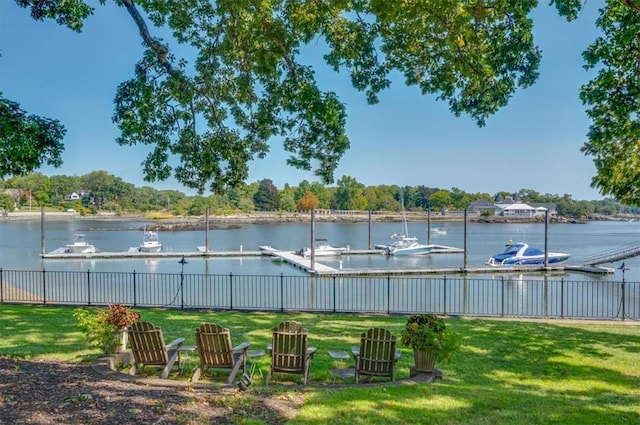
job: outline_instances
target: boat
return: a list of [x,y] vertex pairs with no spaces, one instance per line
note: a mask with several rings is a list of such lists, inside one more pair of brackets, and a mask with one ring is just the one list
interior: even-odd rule
[[445,228],[441,227],[433,227],[429,229],[429,234],[434,235],[446,235],[447,232]]
[[78,253],[86,254],[87,253],[95,253],[96,251],[94,246],[86,242],[84,234],[73,234],[74,242],[71,244],[67,244],[64,252],[77,254]]
[[[433,246],[419,243],[417,237],[411,237],[404,235],[395,233],[390,236],[394,240],[387,245],[382,247],[385,254],[398,256],[403,255],[422,255],[430,253]],[[379,248],[380,244],[375,247]]]
[[[315,239],[313,249],[315,257],[324,256],[338,256],[343,254],[348,249],[343,247],[337,247],[333,246],[328,243],[327,239]],[[311,256],[311,248],[307,247],[303,247],[295,253],[305,258]]]
[[156,253],[162,251],[162,245],[159,241],[158,237],[158,233],[153,231],[147,231],[145,228],[143,235],[143,243],[139,246],[138,250],[141,252],[152,253]]
[[[505,249],[502,253],[493,256],[485,263],[493,266],[510,265],[545,265],[545,252],[537,248],[531,247],[526,243],[518,243],[508,242]],[[547,252],[547,258],[548,264],[555,264],[563,262],[570,258],[570,254],[554,252]]]
[[390,255],[421,255],[428,254],[431,250],[433,246],[419,243],[417,237],[408,236],[408,229],[404,207],[402,203],[403,234],[393,233],[391,236],[392,241],[386,245],[376,245],[375,249],[382,249],[385,254]]

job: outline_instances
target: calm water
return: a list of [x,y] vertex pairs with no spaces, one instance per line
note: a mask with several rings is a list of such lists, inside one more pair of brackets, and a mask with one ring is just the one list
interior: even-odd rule
[[[181,266],[176,259],[139,260],[135,259],[109,260],[63,260],[41,260],[41,223],[37,221],[0,221],[0,268],[15,270],[98,271],[126,271],[179,273]],[[549,231],[549,250],[572,254],[568,264],[581,264],[584,257],[639,244],[640,222],[592,222],[585,224],[550,224]],[[45,223],[46,253],[70,243],[74,233],[84,233],[88,242],[101,251],[124,251],[141,243],[143,222],[99,221],[87,219],[70,221],[51,221]],[[240,228],[209,230],[209,249],[213,251],[256,251],[260,245],[270,245],[281,250],[296,250],[310,243],[310,224],[298,224],[276,224],[244,225]],[[544,249],[544,224],[484,224],[468,223],[468,266],[481,266],[492,255],[502,251],[507,240],[522,241]],[[367,249],[375,244],[388,243],[391,233],[402,232],[400,223],[372,223],[371,229],[367,223],[316,223],[315,234],[317,238],[327,238],[331,244],[356,249]],[[347,255],[334,259],[321,258],[316,261],[338,268],[368,268],[463,267],[464,254],[433,254],[419,257],[390,257],[382,255]],[[274,263],[266,258],[245,257],[241,258],[207,259],[190,258],[184,268],[185,273],[264,275],[304,275],[302,271],[289,265]],[[197,246],[205,245],[205,231],[160,232],[160,238],[165,250],[178,252],[195,251]],[[447,235],[431,235],[431,243],[464,248],[464,223],[444,223]],[[621,271],[616,271],[615,275],[601,276],[573,273],[564,275],[573,280],[621,281]],[[629,281],[640,281],[640,257],[624,260],[628,268],[624,277]],[[409,233],[426,243],[426,223],[408,223]],[[620,267],[619,263],[603,265],[613,268]]]

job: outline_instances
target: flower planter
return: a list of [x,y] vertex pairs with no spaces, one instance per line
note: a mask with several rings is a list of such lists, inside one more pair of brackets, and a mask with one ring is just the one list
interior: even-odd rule
[[424,350],[414,349],[414,356],[415,368],[416,372],[425,373],[434,373],[435,365],[437,357],[435,353],[428,352]]

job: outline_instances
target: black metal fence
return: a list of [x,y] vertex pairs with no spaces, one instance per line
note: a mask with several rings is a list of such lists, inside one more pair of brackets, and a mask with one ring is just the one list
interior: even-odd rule
[[487,278],[442,276],[322,276],[248,275],[168,274],[125,272],[104,272],[24,271],[0,269],[0,303],[57,304],[95,306],[119,303],[137,307],[161,307],[187,309],[294,311],[351,313],[410,314],[425,312],[453,315],[617,320],[640,319],[640,282],[576,281],[546,278],[524,279],[507,276]]

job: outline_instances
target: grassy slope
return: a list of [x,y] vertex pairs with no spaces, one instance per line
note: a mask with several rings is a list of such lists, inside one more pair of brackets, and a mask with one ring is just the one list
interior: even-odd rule
[[[193,330],[203,321],[215,321],[231,328],[234,345],[246,339],[255,348],[264,348],[270,337],[270,330],[282,319],[294,319],[303,323],[310,331],[310,344],[319,348],[312,365],[311,378],[313,385],[306,389],[307,402],[293,422],[297,424],[398,424],[413,423],[446,424],[640,424],[640,326],[636,324],[581,322],[508,321],[469,319],[448,319],[449,328],[460,336],[462,349],[452,363],[441,365],[446,378],[433,384],[370,386],[356,386],[344,381],[345,387],[327,386],[337,380],[328,370],[337,366],[327,355],[327,349],[346,349],[358,342],[358,334],[371,326],[385,326],[398,336],[406,320],[402,317],[378,317],[296,314],[186,312],[158,310],[141,310],[143,319],[162,326],[167,341],[184,335],[187,344],[194,344]],[[13,306],[1,305],[0,310],[0,355],[27,358],[54,358],[67,361],[90,361],[98,354],[94,348],[88,347],[71,314],[71,308]],[[397,379],[407,378],[412,361],[411,351],[401,346],[403,353],[398,365]],[[300,381],[298,376],[277,376],[278,381]],[[269,358],[262,358],[260,366],[265,373],[268,369]],[[285,390],[300,390],[296,385]],[[185,375],[171,379],[186,379]]]

